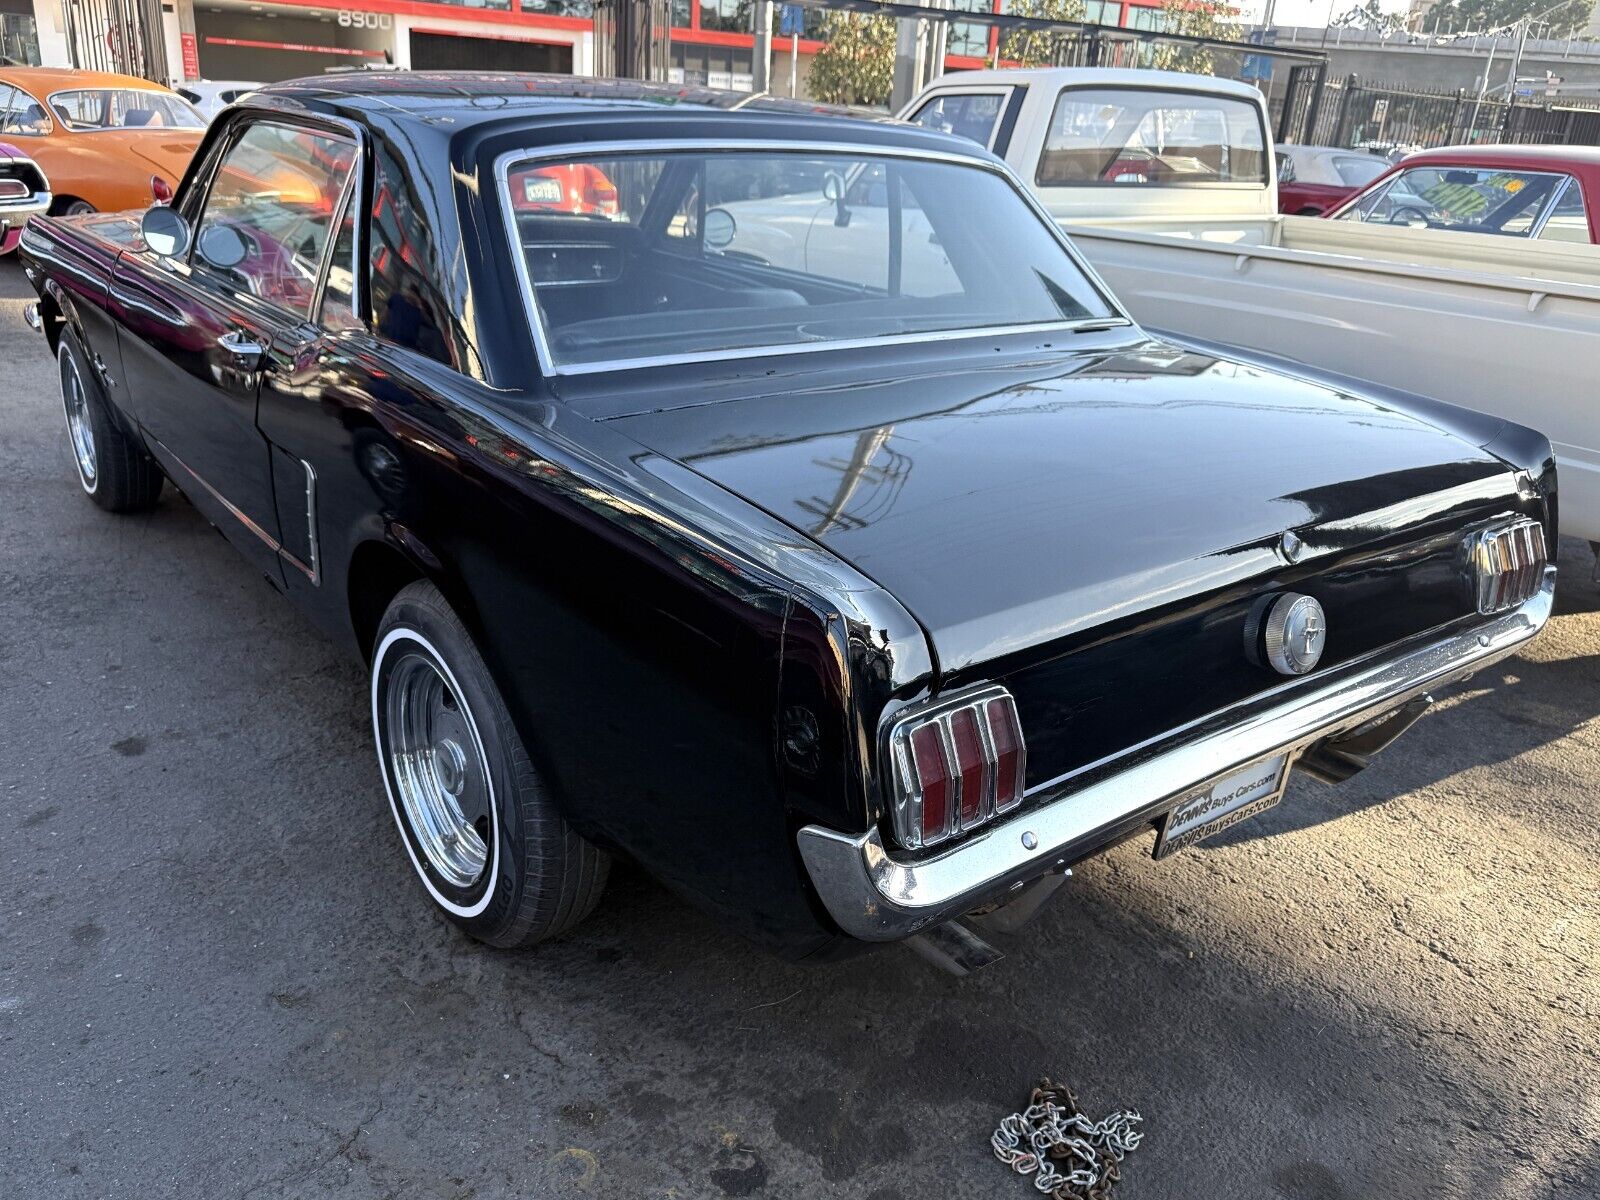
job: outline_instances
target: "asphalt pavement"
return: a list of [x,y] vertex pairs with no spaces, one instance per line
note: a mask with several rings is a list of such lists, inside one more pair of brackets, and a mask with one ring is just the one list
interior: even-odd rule
[[1417,1197],[1537,1200],[1600,1195],[1600,868],[1600,599],[1585,546],[1564,542],[1559,616],[1531,651],[1457,689],[1377,764],[1339,789],[1296,781],[1282,806],[1198,849],[1155,864],[1144,838],[1083,866],[995,967],[962,982],[897,948],[834,966],[786,965],[742,943],[635,871],[621,869],[596,915],[567,940],[525,953],[494,952],[468,941],[428,909],[402,852],[375,767],[361,668],[321,638],[170,488],[153,514],[104,515],[79,493],[45,343],[22,324],[25,285],[14,262],[0,264],[0,1198],[403,1198],[1038,1197],[990,1156],[989,1133],[1043,1075],[1072,1085],[1091,1114],[1136,1107],[1147,1132],[1117,1193],[1123,1200]]

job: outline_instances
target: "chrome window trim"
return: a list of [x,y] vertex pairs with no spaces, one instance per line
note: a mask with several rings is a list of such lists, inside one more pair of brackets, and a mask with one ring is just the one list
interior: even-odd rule
[[[1473,617],[1418,636],[1329,671],[1325,677],[1309,676],[1260,697],[1226,708],[1118,756],[1119,769],[1094,773],[1092,768],[1029,790],[1030,807],[974,833],[969,840],[923,858],[892,855],[876,825],[864,833],[843,833],[817,824],[804,826],[796,837],[810,880],[834,920],[846,934],[868,941],[893,941],[972,910],[1017,885],[1092,852],[1121,833],[1135,832],[1168,810],[1178,797],[1245,765],[1282,752],[1290,756],[1326,737],[1345,733],[1389,713],[1432,688],[1463,679],[1519,651],[1546,628],[1553,610],[1557,569],[1547,565],[1539,591],[1522,605],[1489,619]],[[1172,744],[1179,735],[1228,715],[1228,723],[1189,741]]]
[[[684,138],[625,140],[515,149],[502,152],[493,163],[497,202],[502,207],[502,222],[541,370],[545,377],[575,376],[701,362],[731,361],[882,346],[894,346],[1088,328],[1135,327],[1134,320],[1020,177],[1005,162],[961,153],[902,146],[878,146],[864,142]],[[509,202],[509,176],[511,169],[524,163],[697,151],[729,153],[764,152],[822,156],[882,157],[941,162],[987,170],[1003,178],[1042,223],[1106,305],[1109,315],[1057,321],[821,342],[786,343],[695,353],[644,356],[559,366],[555,363],[524,254],[514,208]]]

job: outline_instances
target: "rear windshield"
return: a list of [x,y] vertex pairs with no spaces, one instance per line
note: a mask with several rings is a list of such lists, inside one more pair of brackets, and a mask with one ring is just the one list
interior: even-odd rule
[[201,129],[205,123],[196,110],[178,95],[145,89],[122,88],[118,89],[86,89],[57,92],[50,97],[51,107],[67,128],[78,131],[144,127]]
[[814,156],[803,153],[710,151],[586,158],[513,165],[505,174],[505,200],[514,221],[545,346],[556,367],[763,348],[1055,323],[1116,315],[1057,236],[1004,175],[978,165],[883,156]]
[[1224,183],[1265,184],[1268,144],[1260,112],[1254,104],[1219,96],[1138,88],[1068,88],[1061,93],[1053,111],[1035,179],[1041,187],[1070,187],[1103,185],[1178,186]]

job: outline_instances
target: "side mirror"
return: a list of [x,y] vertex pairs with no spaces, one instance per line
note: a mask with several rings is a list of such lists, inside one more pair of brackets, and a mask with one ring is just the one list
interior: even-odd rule
[[716,250],[722,250],[731,244],[736,236],[737,226],[733,215],[723,208],[713,208],[706,211],[703,222],[705,247]]
[[249,256],[250,247],[243,234],[234,225],[218,224],[204,227],[196,244],[197,251],[207,264],[220,270],[228,270],[240,264]]
[[825,199],[837,206],[834,223],[837,227],[847,227],[850,222],[850,211],[846,203],[847,186],[844,177],[839,172],[830,170],[825,174],[822,192]]
[[179,257],[189,248],[190,231],[186,221],[177,211],[161,204],[147,209],[141,220],[141,234],[147,248],[152,252],[163,257]]

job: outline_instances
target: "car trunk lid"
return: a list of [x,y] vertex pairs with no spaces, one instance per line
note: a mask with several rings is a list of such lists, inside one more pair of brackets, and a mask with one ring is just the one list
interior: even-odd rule
[[675,405],[669,392],[657,392],[662,408],[615,417],[637,441],[679,460],[814,538],[892,591],[924,625],[946,676],[1248,581],[1283,566],[1282,534],[1348,546],[1424,521],[1430,512],[1516,501],[1515,481],[1504,463],[1452,434],[1381,403],[1154,341],[1128,347],[1004,364],[974,363],[865,382],[858,371],[815,371],[714,403]]

